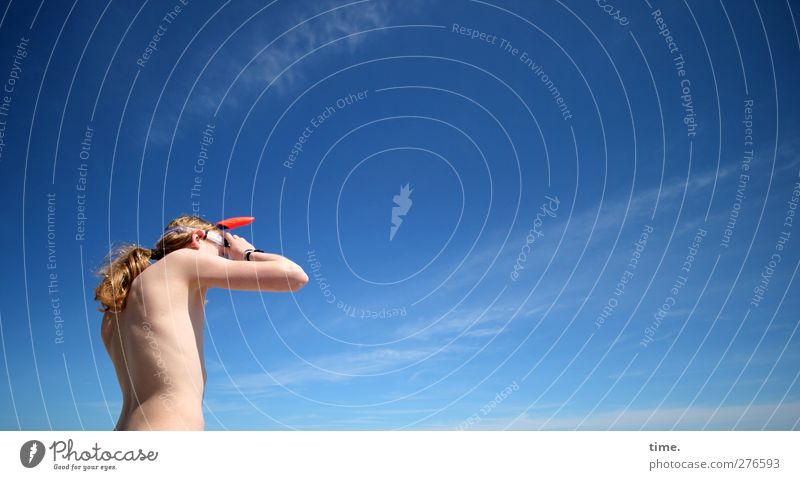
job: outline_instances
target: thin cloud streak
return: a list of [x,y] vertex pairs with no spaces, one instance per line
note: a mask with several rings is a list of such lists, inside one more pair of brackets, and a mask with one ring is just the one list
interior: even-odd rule
[[[508,428],[512,430],[539,430],[546,424],[546,430],[572,430],[582,423],[580,430],[591,430],[608,429],[615,421],[621,412],[617,410],[594,414],[586,420],[579,416],[555,418],[551,420],[547,417],[531,417],[526,415]],[[767,404],[755,405],[748,411],[746,420],[741,423],[739,430],[781,429],[790,430],[800,415],[800,402],[795,402],[781,404]],[[692,430],[700,429],[705,422],[714,415],[715,407],[694,407],[687,411],[679,424],[674,424],[684,412],[684,407],[660,408],[647,424],[649,430],[683,429]],[[729,405],[719,409],[705,430],[730,430],[748,406],[744,405]],[[614,430],[639,430],[653,413],[651,409],[627,410],[616,423]],[[513,419],[509,418],[504,421],[496,420],[488,427],[494,429],[503,428]],[[773,413],[776,412],[770,423],[766,422]]]

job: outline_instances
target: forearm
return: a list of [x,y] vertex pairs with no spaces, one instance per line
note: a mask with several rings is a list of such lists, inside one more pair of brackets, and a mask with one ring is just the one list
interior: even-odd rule
[[276,254],[261,252],[253,252],[250,256],[250,261],[289,261],[286,257]]
[[287,258],[283,256],[276,254],[261,252],[254,252],[250,254],[250,261],[280,261],[285,262],[292,266],[294,270],[303,271],[301,267],[294,262]]
[[297,264],[287,258],[277,254],[273,254],[262,252],[252,252],[250,255],[250,261],[270,261],[279,262],[287,265],[287,276],[291,276],[294,280],[293,281],[296,286],[291,288],[292,291],[300,288],[308,282],[309,278],[303,269]]

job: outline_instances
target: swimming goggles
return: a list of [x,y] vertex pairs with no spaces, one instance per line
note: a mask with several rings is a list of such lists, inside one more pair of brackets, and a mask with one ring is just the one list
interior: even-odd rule
[[[234,217],[219,221],[215,225],[222,230],[226,230],[246,225],[252,223],[255,218],[253,217]],[[224,248],[229,248],[230,246],[229,242],[223,236],[216,232],[206,229],[204,232],[204,238]],[[164,235],[177,231],[187,232],[196,230],[197,229],[189,226],[175,226],[165,230]]]

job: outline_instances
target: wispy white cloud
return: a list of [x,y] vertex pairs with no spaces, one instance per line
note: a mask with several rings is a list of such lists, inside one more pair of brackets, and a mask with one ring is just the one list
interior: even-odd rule
[[[699,430],[714,415],[705,430],[731,430],[747,407],[746,405],[732,405],[719,408],[713,407],[693,407],[688,410],[679,423],[675,424],[684,412],[685,408],[675,407],[659,409],[654,416],[651,409],[628,410],[620,416],[621,410],[596,413],[586,419],[582,416],[562,416],[551,419],[549,415],[537,416],[524,415],[508,428],[512,430],[606,430],[613,425],[613,430],[637,430],[647,422],[647,430],[669,430],[673,428],[680,430]],[[791,429],[800,416],[800,402],[785,402],[780,405],[773,403],[754,405],[748,410],[737,430],[770,429]],[[515,417],[506,418],[486,418],[474,429],[497,430],[506,428]],[[447,428],[455,427],[455,423]]]
[[467,308],[459,309],[440,320],[438,316],[418,317],[416,321],[403,323],[394,331],[394,336],[400,338],[412,335],[414,340],[428,340],[434,337],[450,336],[467,331],[472,331],[479,328],[497,328],[506,323],[513,313],[513,308],[496,306],[485,312],[486,306],[482,308]]
[[[305,22],[311,17],[332,7],[321,8],[314,12],[307,11],[295,14],[290,26],[299,25],[257,57],[255,61],[246,69],[240,79],[244,83],[265,86],[293,62],[312,50],[336,39],[361,31],[376,28],[388,24],[389,14],[387,4],[380,2],[369,2],[334,10],[318,18]],[[353,55],[361,45],[369,39],[367,34],[349,36],[326,47],[324,51],[317,52],[312,55],[321,57],[332,54],[340,54]],[[285,71],[275,87],[282,91],[292,88],[305,79],[305,69],[301,62]],[[253,41],[253,50],[259,50],[274,39],[258,35]]]
[[257,395],[277,389],[282,385],[289,387],[321,382],[334,383],[357,380],[364,375],[378,376],[383,372],[396,369],[408,364],[421,361],[429,357],[436,358],[441,355],[457,354],[467,351],[467,347],[452,344],[442,348],[436,345],[413,348],[377,348],[366,351],[356,350],[316,357],[308,361],[317,367],[298,361],[292,365],[269,372],[239,373],[232,375],[233,382],[221,378],[209,387],[215,393],[236,393],[240,391],[247,395]]
[[[450,340],[460,335],[462,339],[492,337],[510,330],[517,324],[525,320],[543,313],[550,307],[550,300],[555,297],[556,291],[547,291],[534,296],[541,301],[534,305],[520,306],[521,298],[506,294],[492,306],[488,302],[484,305],[460,307],[445,316],[446,310],[438,313],[424,316],[417,316],[399,325],[392,335],[395,339],[410,336],[415,341],[425,342],[430,341],[441,343],[442,339]],[[551,312],[562,309],[567,304],[563,304],[552,307]]]
[[[569,199],[560,194],[561,206],[552,224],[543,229],[545,237],[542,241],[557,243],[558,235],[569,225],[567,236],[561,244],[559,253],[570,252],[579,253],[591,233],[593,243],[608,240],[619,231],[621,220],[627,215],[626,225],[631,225],[637,222],[647,222],[658,198],[659,209],[674,207],[683,195],[684,189],[688,189],[687,198],[709,189],[716,179],[718,183],[738,173],[738,165],[721,166],[719,172],[713,169],[693,173],[687,182],[685,178],[673,177],[666,179],[661,187],[657,184],[635,191],[629,203],[627,193],[607,192],[604,202],[590,207],[577,206],[573,215],[569,216]],[[467,259],[452,283],[445,286],[445,291],[461,288],[479,279],[497,252],[503,232],[495,231],[491,233],[492,242],[486,242]],[[512,235],[494,266],[492,274],[508,275],[528,233],[524,217],[519,223],[518,232]],[[530,255],[524,272],[535,271],[545,267],[551,258],[544,255]],[[572,299],[583,300],[574,295]]]
[[[188,113],[207,113],[217,108],[230,82],[236,80],[236,85],[227,92],[224,102],[234,107],[240,106],[243,98],[251,99],[253,92],[261,92],[271,81],[278,80],[270,87],[282,95],[303,85],[310,85],[314,82],[308,77],[310,66],[333,55],[352,56],[368,43],[373,33],[350,35],[355,33],[389,25],[393,16],[386,3],[381,1],[370,1],[346,7],[329,2],[309,4],[296,3],[289,19],[281,22],[282,30],[251,28],[243,30],[248,37],[244,38],[240,35],[230,41],[236,45],[236,55],[217,54],[213,65],[210,78],[217,81],[200,83],[191,102]],[[254,18],[253,22],[274,22],[275,14],[268,10]],[[313,50],[327,43],[349,35],[349,37],[333,42],[287,69],[294,62]],[[328,10],[318,18],[311,18]]]
[[785,141],[778,147],[776,164],[776,174],[788,171],[792,174],[798,175],[798,168],[800,168],[800,138],[793,138]]

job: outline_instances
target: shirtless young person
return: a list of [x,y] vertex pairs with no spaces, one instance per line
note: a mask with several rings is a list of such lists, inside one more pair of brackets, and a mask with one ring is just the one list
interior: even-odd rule
[[309,281],[303,269],[283,256],[251,251],[248,262],[244,256],[254,247],[243,238],[224,232],[205,220],[190,215],[173,219],[153,250],[133,245],[125,247],[110,259],[99,272],[103,277],[95,292],[105,312],[101,326],[101,335],[107,351],[114,365],[122,393],[123,405],[115,430],[204,430],[202,402],[206,380],[203,346],[205,296],[209,288],[240,290],[285,292],[299,290]]

